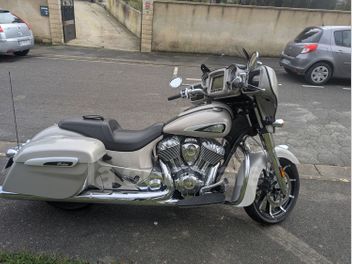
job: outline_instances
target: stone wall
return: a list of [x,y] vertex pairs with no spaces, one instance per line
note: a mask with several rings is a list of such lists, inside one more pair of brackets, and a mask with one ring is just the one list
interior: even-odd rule
[[[152,20],[152,29],[144,35],[142,26],[142,41],[151,39],[151,50],[158,51],[204,53],[239,55],[243,46],[250,51],[258,50],[263,56],[278,56],[289,41],[294,39],[306,26],[335,25],[350,25],[351,19],[350,12],[336,11],[283,8],[250,6],[210,4],[187,2],[169,2],[158,0],[152,4],[152,18],[143,19],[143,24]],[[145,26],[149,28],[149,23]]]
[[117,20],[128,28],[132,33],[138,37],[140,37],[141,33],[141,13],[140,11],[133,8],[121,0],[108,0],[107,3],[107,9]]

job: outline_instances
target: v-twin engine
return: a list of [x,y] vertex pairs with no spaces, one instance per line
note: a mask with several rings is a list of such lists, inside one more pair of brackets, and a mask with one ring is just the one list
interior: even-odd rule
[[200,139],[188,137],[172,136],[161,141],[157,147],[157,155],[170,169],[176,188],[184,197],[197,195],[202,187],[209,185],[213,183],[218,165],[223,158],[224,158],[225,150],[216,140]]

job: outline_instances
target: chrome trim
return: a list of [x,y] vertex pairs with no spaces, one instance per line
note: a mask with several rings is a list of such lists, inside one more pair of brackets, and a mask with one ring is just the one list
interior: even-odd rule
[[13,148],[9,148],[11,149],[8,149],[6,153],[6,157],[11,158],[12,158],[18,153],[18,149]]
[[213,167],[210,168],[205,185],[201,190],[205,187],[206,187],[213,183],[215,179],[217,174],[218,168],[220,165],[220,163],[217,164]]
[[175,200],[171,200],[169,197],[169,190],[167,190],[156,192],[109,192],[87,191],[77,196],[72,197],[67,199],[60,200],[56,199],[51,199],[46,197],[42,197],[30,195],[7,192],[3,190],[3,186],[0,186],[0,198],[19,200],[26,200],[49,201],[76,202],[81,203],[92,203],[115,204],[123,204],[132,202],[136,203],[140,202],[146,204],[172,204],[178,202]]
[[166,165],[163,161],[159,160],[160,164],[160,165],[164,179],[163,180],[164,185],[166,186],[169,191],[171,195],[169,196],[171,196],[174,190],[174,182],[172,178],[171,173],[167,166]]
[[[61,167],[74,167],[78,162],[79,161],[78,158],[74,157],[47,157],[45,158],[36,158],[30,159],[25,161],[24,164],[30,166],[42,166]],[[55,164],[47,164],[49,163],[57,163]]]
[[250,160],[249,155],[250,154],[245,151],[243,151],[244,157],[244,159],[240,167],[240,169],[237,175],[235,184],[233,192],[232,199],[231,199],[234,204],[238,204],[242,201],[246,191],[249,176],[250,172]]
[[284,126],[284,122],[285,123],[283,119],[276,119],[275,122],[273,122],[272,126],[275,127],[276,127],[280,128]]
[[8,149],[6,153],[6,156],[9,158],[13,158],[22,148],[24,146],[30,142],[29,138],[25,143],[19,144],[15,146]]
[[205,193],[213,188],[214,188],[223,184],[226,181],[223,179],[213,184],[202,187],[199,192],[201,196],[202,195],[205,194]]

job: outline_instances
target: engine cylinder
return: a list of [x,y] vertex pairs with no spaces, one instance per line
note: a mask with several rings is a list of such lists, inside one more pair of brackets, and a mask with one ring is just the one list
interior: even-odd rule
[[[196,195],[202,186],[204,186],[211,168],[218,164],[224,157],[225,150],[216,140],[209,140],[192,138],[188,137],[184,138],[180,136],[174,136],[165,139],[160,142],[157,147],[157,156],[170,168],[176,189],[181,192],[182,196]],[[208,184],[212,184],[212,182],[208,182]]]

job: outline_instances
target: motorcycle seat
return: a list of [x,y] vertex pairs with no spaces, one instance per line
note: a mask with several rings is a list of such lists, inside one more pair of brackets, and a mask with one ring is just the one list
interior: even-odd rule
[[86,116],[86,117],[66,119],[59,122],[58,125],[61,129],[72,131],[88,137],[95,138],[101,141],[105,146],[107,150],[116,151],[135,151],[142,148],[155,139],[162,135],[164,123],[157,123],[141,130],[130,130],[122,129],[118,122],[113,119],[105,119],[99,116]]

